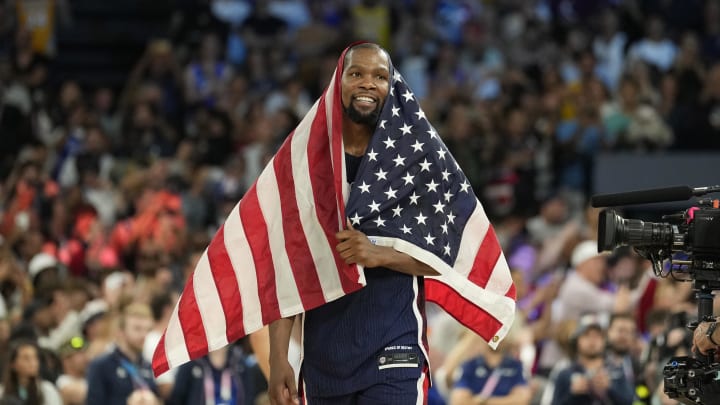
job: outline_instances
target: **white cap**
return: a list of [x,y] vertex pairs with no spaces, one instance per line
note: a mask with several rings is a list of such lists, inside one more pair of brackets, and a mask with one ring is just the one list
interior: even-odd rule
[[35,255],[30,261],[28,265],[28,272],[33,281],[39,273],[47,269],[57,267],[59,263],[57,259],[53,256],[47,253],[42,252]]
[[108,304],[102,299],[96,299],[86,303],[86,304],[79,314],[80,320],[82,325],[85,325],[89,321],[102,314],[108,312],[109,308]]
[[572,267],[576,267],[587,260],[603,254],[598,252],[598,248],[597,241],[593,240],[585,240],[576,245],[576,246],[573,250],[570,263]]

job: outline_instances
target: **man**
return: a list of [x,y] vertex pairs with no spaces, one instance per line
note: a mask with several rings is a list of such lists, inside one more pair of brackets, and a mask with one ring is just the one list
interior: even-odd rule
[[151,310],[146,304],[132,303],[126,306],[119,316],[118,334],[116,341],[116,348],[111,352],[101,356],[92,361],[87,372],[88,389],[86,405],[126,405],[131,397],[136,401],[148,403],[148,398],[154,398],[156,405],[160,403],[156,396],[157,390],[150,366],[142,357],[143,344],[146,336],[153,326],[153,319]]
[[384,50],[373,44],[360,44],[344,50],[327,89],[270,160],[258,178],[228,216],[199,260],[152,358],[156,376],[269,325],[271,380],[270,395],[277,404],[297,401],[297,385],[287,357],[293,317],[303,313],[301,387],[306,403],[423,403],[428,382],[424,311],[424,300],[434,302],[480,336],[494,349],[508,332],[515,313],[515,288],[495,233],[469,183]]
[[[350,227],[337,233],[338,244],[336,248],[347,263],[356,263],[366,268],[367,286],[359,291],[305,313],[303,336],[304,348],[301,381],[308,404],[375,403],[382,400],[400,404],[415,403],[425,388],[418,382],[427,371],[420,336],[424,336],[425,326],[416,311],[424,312],[424,304],[413,291],[422,288],[423,276],[438,273],[427,265],[390,247],[373,245],[364,234]],[[348,182],[352,182],[372,136],[389,89],[390,78],[389,59],[384,50],[375,44],[359,44],[346,53],[342,79],[342,101],[344,109],[342,124]],[[297,396],[294,374],[288,360],[288,348],[293,318],[284,318],[270,324],[270,396],[274,403],[291,403]]]
[[[615,292],[604,290],[603,285],[607,279],[608,267],[606,254],[598,253],[596,240],[586,240],[577,244],[572,251],[570,263],[575,271],[570,271],[559,288],[558,295],[552,306],[552,319],[555,326],[564,321],[578,318],[585,313],[597,313],[608,314],[618,312],[627,312],[639,298],[641,292],[631,290],[627,284],[621,284]],[[542,374],[550,374],[560,360],[565,360],[565,356],[559,346],[553,341],[548,341],[542,349],[539,362]]]
[[637,370],[640,368],[638,362],[633,355],[633,351],[637,338],[637,328],[634,317],[630,314],[626,313],[617,313],[610,316],[607,334],[607,354],[606,361],[615,367],[622,369],[626,379],[634,386],[637,376]]
[[513,357],[512,346],[518,344],[509,337],[501,343],[495,351],[484,349],[481,355],[467,361],[459,368],[460,376],[454,385],[450,398],[450,405],[474,404],[491,405],[513,404],[518,405],[529,404],[531,399],[531,390],[523,373],[523,367],[521,362]]
[[85,377],[88,361],[87,355],[85,351],[86,347],[85,340],[78,336],[70,339],[59,348],[58,353],[62,361],[63,369],[63,374],[57,378],[56,385],[66,405],[80,405],[85,403],[88,388],[87,381]]
[[604,360],[605,337],[603,328],[595,315],[585,315],[579,322],[577,329],[571,338],[575,354],[572,364],[559,373],[554,389],[553,404],[560,405],[580,404],[585,405],[630,405],[633,400],[633,386],[625,377],[622,369],[609,364]]
[[184,405],[207,404],[221,405],[238,404],[254,404],[259,396],[266,391],[267,387],[265,380],[253,356],[246,353],[239,344],[227,346],[209,353],[204,357],[185,364],[179,367],[172,391],[166,402],[167,405]]

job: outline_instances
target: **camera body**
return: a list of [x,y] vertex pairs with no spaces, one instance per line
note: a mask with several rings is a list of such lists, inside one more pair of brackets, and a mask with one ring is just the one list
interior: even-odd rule
[[[629,245],[654,263],[657,276],[663,276],[662,264],[663,260],[670,260],[670,273],[685,273],[693,280],[702,280],[720,284],[720,207],[694,207],[680,213],[662,216],[669,221],[665,223],[646,222],[641,220],[623,218],[611,210],[601,210],[598,234],[598,251],[611,250],[620,245]],[[677,256],[685,256],[682,260]]]
[[[698,321],[712,320],[713,290],[720,290],[720,205],[718,200],[701,201],[698,207],[693,207],[683,212],[662,216],[667,222],[658,223],[623,218],[611,210],[604,210],[600,213],[598,235],[598,251],[611,250],[620,245],[628,245],[634,248],[639,254],[652,262],[655,275],[659,277],[669,277],[694,282],[694,289],[698,302]],[[663,370],[664,390],[669,397],[686,404],[709,404],[720,403],[720,363],[714,362],[714,354],[696,357],[672,357]],[[692,330],[698,323],[688,325]]]

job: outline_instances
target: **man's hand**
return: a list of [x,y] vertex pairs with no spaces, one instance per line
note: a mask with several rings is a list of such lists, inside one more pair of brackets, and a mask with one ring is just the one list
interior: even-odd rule
[[707,351],[710,350],[717,349],[717,346],[712,343],[706,334],[709,326],[711,322],[701,322],[694,331],[693,336],[693,349],[697,349],[700,354],[707,354]]
[[590,385],[588,379],[584,376],[580,374],[575,374],[571,376],[571,380],[570,393],[577,395],[581,394],[585,394],[589,392]]
[[299,404],[298,395],[295,380],[295,374],[288,360],[286,359],[270,359],[270,378],[268,384],[268,389],[271,405],[286,405]]
[[127,405],[159,405],[160,403],[159,399],[150,391],[146,389],[139,389],[134,391],[133,391],[126,401]]
[[339,242],[336,248],[340,255],[347,264],[351,264],[355,263],[368,268],[378,267],[384,264],[382,260],[384,248],[371,243],[367,236],[362,232],[354,229],[348,221],[348,228],[337,233],[336,236]]
[[591,380],[591,384],[593,389],[597,394],[604,395],[607,390],[609,389],[610,385],[610,379],[608,374],[605,369],[600,369],[592,376]]

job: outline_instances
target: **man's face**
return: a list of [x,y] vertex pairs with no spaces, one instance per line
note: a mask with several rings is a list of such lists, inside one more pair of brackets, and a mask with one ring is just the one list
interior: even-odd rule
[[608,336],[608,342],[614,351],[621,353],[628,353],[632,347],[636,337],[636,326],[634,321],[630,319],[621,318],[619,319],[615,319],[609,327],[607,332]]
[[371,48],[357,48],[350,51],[345,64],[341,82],[343,106],[349,118],[354,122],[375,127],[389,89],[389,62],[385,53],[379,49]]
[[124,336],[126,343],[129,347],[129,348],[137,353],[142,353],[145,338],[152,328],[154,324],[152,318],[130,315],[125,320],[125,324],[122,332]]
[[577,348],[578,356],[586,358],[597,358],[603,356],[605,345],[605,338],[602,331],[596,328],[591,328],[578,337]]

